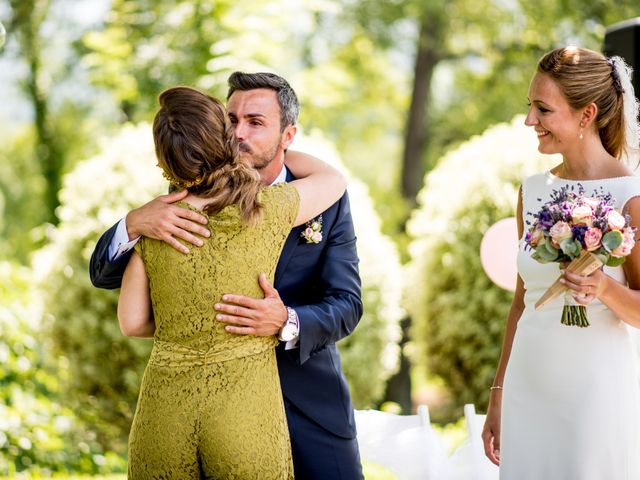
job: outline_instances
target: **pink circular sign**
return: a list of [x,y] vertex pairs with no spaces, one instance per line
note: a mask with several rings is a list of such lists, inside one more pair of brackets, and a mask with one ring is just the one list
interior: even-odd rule
[[480,253],[481,263],[486,274],[496,285],[507,290],[515,291],[517,275],[517,268],[516,263],[518,248],[518,244],[517,223],[515,217],[510,217],[497,222],[486,231],[483,237],[480,247]]

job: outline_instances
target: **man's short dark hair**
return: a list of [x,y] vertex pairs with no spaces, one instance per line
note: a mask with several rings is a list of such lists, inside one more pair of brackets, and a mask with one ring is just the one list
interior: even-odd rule
[[229,88],[227,97],[227,101],[235,91],[247,91],[257,89],[267,89],[274,90],[276,93],[280,110],[280,115],[281,131],[283,131],[287,125],[296,125],[300,107],[298,99],[295,92],[285,79],[275,74],[265,72],[251,73],[240,72],[236,71],[230,75],[228,82]]

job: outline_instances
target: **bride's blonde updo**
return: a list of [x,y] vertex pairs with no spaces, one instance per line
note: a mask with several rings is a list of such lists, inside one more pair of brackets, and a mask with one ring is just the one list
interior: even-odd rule
[[628,78],[628,68],[620,57],[608,58],[598,52],[578,47],[570,46],[555,49],[546,54],[538,63],[538,72],[549,75],[559,87],[570,106],[576,111],[594,102],[598,109],[595,125],[603,145],[609,154],[617,158],[631,154],[630,150],[638,148],[629,136],[638,120],[631,114],[625,115],[625,97],[631,99],[634,95]]
[[214,215],[227,206],[237,204],[244,221],[252,223],[259,218],[262,206],[257,198],[262,184],[259,174],[250,164],[238,156],[238,147],[234,134],[234,128],[228,117],[226,109],[220,101],[193,88],[181,86],[165,90],[159,97],[160,108],[154,119],[153,129],[156,157],[165,177],[174,185],[180,188],[185,188],[191,193],[210,200],[203,210],[209,215]]

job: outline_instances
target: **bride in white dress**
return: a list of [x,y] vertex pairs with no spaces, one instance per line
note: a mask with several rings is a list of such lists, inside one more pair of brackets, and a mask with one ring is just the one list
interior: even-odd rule
[[630,334],[632,328],[640,328],[640,247],[636,246],[621,267],[600,269],[587,277],[564,272],[563,278],[578,303],[586,305],[590,327],[565,326],[560,321],[564,300],[563,295],[536,311],[534,305],[559,274],[558,264],[540,264],[531,258],[531,251],[524,249],[524,232],[534,213],[550,198],[551,191],[566,185],[582,185],[588,195],[601,188],[617,199],[616,208],[629,213],[635,226],[640,227],[640,178],[633,175],[634,162],[630,162],[638,153],[638,112],[628,68],[620,58],[609,59],[593,51],[572,47],[552,50],[541,59],[529,89],[530,108],[525,123],[534,128],[539,140],[539,151],[548,154],[561,153],[563,162],[551,170],[525,179],[521,188],[518,209],[519,244],[517,289],[507,321],[502,352],[493,386],[483,436],[486,455],[500,467],[500,479],[508,480],[640,480],[640,380],[637,357]]

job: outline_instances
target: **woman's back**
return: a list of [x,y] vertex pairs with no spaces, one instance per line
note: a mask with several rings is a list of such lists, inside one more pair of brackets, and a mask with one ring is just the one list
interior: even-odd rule
[[[222,294],[232,293],[261,298],[263,294],[257,282],[260,273],[265,272],[272,283],[278,258],[295,219],[300,204],[296,189],[292,185],[282,184],[261,190],[261,200],[264,206],[262,218],[252,226],[242,223],[238,206],[230,205],[209,219],[210,237],[201,248],[191,249],[190,255],[184,255],[162,241],[144,238],[136,247],[143,259],[148,277],[156,327],[155,340],[177,344],[210,356],[215,356],[217,360],[242,357],[272,348],[278,342],[274,337],[240,336],[227,333],[223,324],[215,319],[214,304],[222,300]],[[184,204],[189,208],[204,213],[189,204]]]

